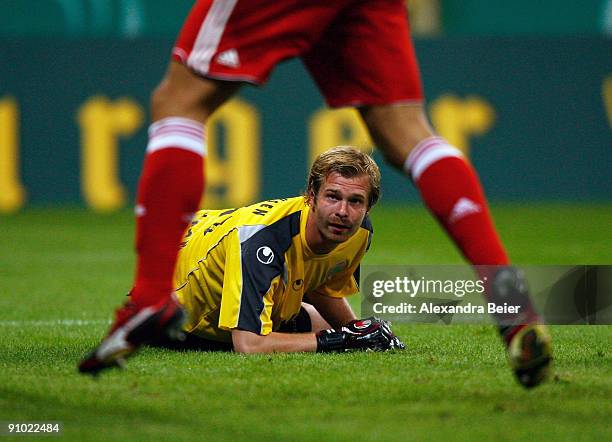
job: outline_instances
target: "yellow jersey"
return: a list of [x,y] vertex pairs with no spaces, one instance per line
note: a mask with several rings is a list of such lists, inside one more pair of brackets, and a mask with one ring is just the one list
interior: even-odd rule
[[264,335],[278,329],[281,323],[294,317],[299,312],[304,295],[313,292],[334,297],[343,297],[357,293],[359,264],[371,242],[372,226],[367,216],[355,234],[327,254],[315,254],[306,243],[305,228],[310,209],[303,196],[286,199],[271,200],[236,209],[222,210],[203,210],[197,213],[191,226],[186,232],[178,258],[174,279],[177,296],[189,315],[185,330],[203,338],[231,343],[231,330],[237,328]]

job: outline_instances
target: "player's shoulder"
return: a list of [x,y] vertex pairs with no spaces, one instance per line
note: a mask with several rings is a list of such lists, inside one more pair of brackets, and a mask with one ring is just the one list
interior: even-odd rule
[[243,222],[247,224],[258,224],[271,225],[295,213],[301,212],[305,205],[305,201],[303,197],[288,198],[272,199],[256,203],[241,209],[240,217]]
[[374,232],[372,222],[370,217],[367,213],[363,220],[360,227],[363,229],[368,230],[370,233],[371,235]]
[[258,267],[260,263],[276,268],[281,268],[284,261],[284,253],[291,247],[294,237],[299,234],[300,230],[302,210],[304,206],[303,197],[265,201],[245,208],[243,222],[237,228],[243,262]]
[[305,200],[301,197],[288,198],[268,200],[261,202],[242,208],[239,213],[236,225],[241,243],[248,241],[251,243],[256,243],[262,241],[271,242],[290,243],[292,238],[299,233],[302,212],[305,205]]
[[371,219],[367,213],[360,226],[360,230],[365,233],[362,237],[365,242],[366,242],[366,246],[365,250],[368,251],[371,245],[373,235],[374,231]]

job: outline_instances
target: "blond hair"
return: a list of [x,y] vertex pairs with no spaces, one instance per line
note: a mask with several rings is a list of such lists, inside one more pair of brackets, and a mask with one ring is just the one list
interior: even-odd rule
[[370,155],[359,150],[351,146],[336,146],[320,154],[315,160],[310,170],[305,196],[307,200],[311,196],[316,197],[322,184],[330,173],[336,172],[346,178],[356,177],[366,175],[369,179],[370,188],[368,198],[368,207],[371,208],[377,203],[381,193],[380,184],[381,177],[379,168]]

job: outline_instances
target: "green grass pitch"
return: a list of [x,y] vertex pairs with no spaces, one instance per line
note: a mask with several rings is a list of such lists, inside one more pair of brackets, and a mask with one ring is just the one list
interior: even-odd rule
[[[553,326],[555,377],[550,383],[532,391],[524,391],[512,377],[495,330],[489,326],[398,325],[395,329],[407,344],[407,351],[394,353],[244,355],[203,353],[184,353],[146,349],[122,371],[112,371],[96,380],[76,374],[76,362],[98,341],[108,327],[112,308],[121,302],[131,282],[133,264],[131,215],[127,212],[104,216],[77,209],[32,209],[0,220],[0,422],[17,421],[63,421],[63,436],[70,440],[385,440],[612,440],[612,326]],[[525,264],[612,264],[612,205],[546,205],[539,206],[509,205],[494,207],[497,224],[514,262]],[[458,263],[462,260],[438,227],[420,207],[385,206],[374,209],[375,240],[365,262],[371,264],[415,264]]]

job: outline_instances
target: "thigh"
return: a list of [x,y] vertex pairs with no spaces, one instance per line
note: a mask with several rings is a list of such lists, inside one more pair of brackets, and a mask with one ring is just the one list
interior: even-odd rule
[[356,0],[343,10],[320,38],[317,43],[303,58],[308,69],[328,102],[331,107],[373,105],[418,102],[422,101],[423,95],[419,69],[410,34],[406,7],[403,0]]

